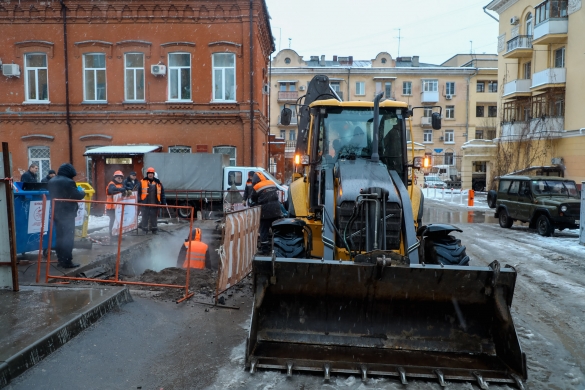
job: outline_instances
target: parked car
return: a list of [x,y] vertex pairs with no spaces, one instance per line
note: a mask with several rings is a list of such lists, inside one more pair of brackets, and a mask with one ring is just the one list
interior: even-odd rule
[[442,181],[440,177],[436,176],[432,176],[430,175],[424,177],[424,188],[446,188],[447,184],[443,181]]
[[500,177],[497,191],[493,190],[488,193],[488,204],[496,209],[495,216],[502,228],[510,228],[514,221],[529,223],[529,227],[535,229],[541,236],[551,236],[555,229],[578,229],[580,224],[580,194],[574,181],[559,177],[543,176],[510,176]]

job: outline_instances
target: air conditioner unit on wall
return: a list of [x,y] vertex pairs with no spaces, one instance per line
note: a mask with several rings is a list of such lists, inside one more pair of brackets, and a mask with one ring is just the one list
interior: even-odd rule
[[445,96],[446,100],[451,100],[453,96],[450,94],[446,94]]
[[510,23],[512,25],[517,25],[519,22],[519,18],[517,16],[513,16],[512,18],[511,16]]
[[164,65],[159,64],[155,65],[151,65],[151,73],[156,76],[161,76],[166,74],[166,66]]
[[301,91],[303,91],[307,88],[304,86],[300,86],[299,89]]
[[4,76],[9,77],[20,77],[20,69],[18,64],[3,64],[2,67],[2,72]]
[[558,165],[562,164],[563,160],[563,158],[561,157],[554,157],[556,158],[552,158],[551,161],[552,165]]
[[444,139],[443,135],[442,137],[441,135],[439,138],[439,141],[443,141]]

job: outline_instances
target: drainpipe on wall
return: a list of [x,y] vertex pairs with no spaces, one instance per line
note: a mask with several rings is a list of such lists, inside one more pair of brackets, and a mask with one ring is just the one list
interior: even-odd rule
[[268,154],[267,163],[268,169],[270,172],[270,163],[271,149],[269,139],[270,141],[271,127],[271,89],[272,81],[271,66],[272,56],[270,53],[269,60],[269,78],[268,99],[268,128],[267,132],[268,136]]
[[73,149],[72,126],[70,118],[70,103],[69,96],[68,73],[68,55],[67,32],[67,25],[66,21],[67,15],[67,9],[65,5],[63,0],[59,0],[62,8],[63,22],[64,55],[65,69],[65,81],[66,103],[66,121],[68,129],[69,149],[69,160],[72,165],[73,163]]
[[253,0],[250,0],[249,5],[249,30],[249,57],[250,79],[250,120],[251,142],[251,165],[254,166],[255,164],[254,151],[254,86],[254,75],[253,68],[254,64],[253,59]]
[[350,91],[350,77],[351,69],[352,68],[348,67],[348,73],[347,90],[347,94],[346,101],[349,101]]

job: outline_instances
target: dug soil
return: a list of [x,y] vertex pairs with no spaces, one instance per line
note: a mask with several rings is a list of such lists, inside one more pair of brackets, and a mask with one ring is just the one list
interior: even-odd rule
[[[158,272],[148,269],[144,273],[139,276],[127,279],[131,281],[137,281],[149,283],[180,285],[184,285],[186,281],[186,270],[174,267],[169,267]],[[189,290],[197,293],[201,293],[210,296],[215,290],[216,286],[217,272],[209,269],[191,269],[190,273]],[[162,292],[153,296],[153,298],[164,300],[175,300],[183,296],[185,289],[179,289],[151,286],[132,286],[132,289],[138,289]]]

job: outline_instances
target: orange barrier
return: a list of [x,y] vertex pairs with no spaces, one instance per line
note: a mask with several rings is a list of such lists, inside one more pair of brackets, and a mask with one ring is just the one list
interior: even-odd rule
[[[119,284],[124,285],[135,285],[184,289],[184,296],[176,302],[179,303],[190,298],[195,294],[189,292],[190,266],[186,270],[186,280],[185,285],[162,284],[142,282],[119,281],[120,254],[122,239],[122,234],[118,234],[118,241],[115,274],[114,280],[106,280],[90,278],[77,277],[54,275],[50,275],[51,252],[52,246],[52,239],[54,223],[54,211],[56,202],[65,202],[107,204],[122,205],[121,213],[120,226],[124,226],[123,221],[125,207],[148,207],[163,208],[186,209],[191,209],[190,227],[189,231],[193,230],[193,208],[185,206],[152,205],[146,204],[131,204],[124,202],[113,202],[82,200],[58,199],[51,199],[51,215],[49,233],[48,255],[46,263],[46,268],[45,283],[48,283],[50,279],[70,281],[72,280]],[[40,257],[42,253],[42,249],[39,252],[39,259],[37,267],[37,283],[40,276]],[[187,254],[187,261],[190,261],[191,254],[190,242]],[[42,213],[45,214],[46,198],[43,198],[43,208]],[[42,246],[43,235],[41,235],[40,242],[40,249]]]
[[261,210],[261,206],[256,206],[250,208],[226,214],[225,225],[223,232],[222,246],[220,250],[220,261],[218,269],[218,276],[216,292],[216,304],[219,295],[226,290],[240,281],[250,273],[252,269],[252,261],[254,256],[257,251],[257,244]]
[[469,207],[474,206],[474,195],[475,191],[472,189],[470,189],[468,193],[468,205]]

